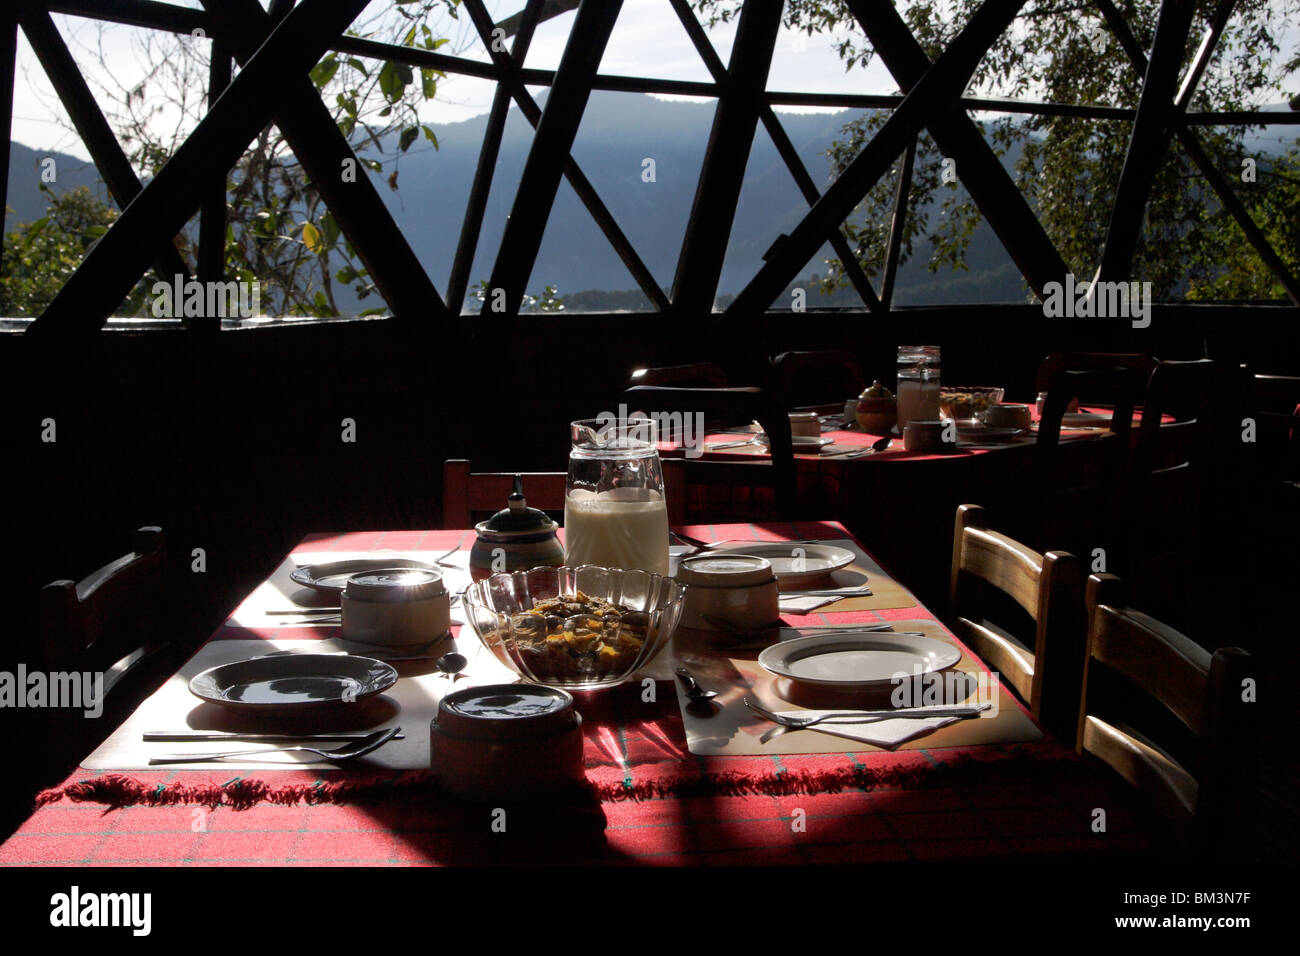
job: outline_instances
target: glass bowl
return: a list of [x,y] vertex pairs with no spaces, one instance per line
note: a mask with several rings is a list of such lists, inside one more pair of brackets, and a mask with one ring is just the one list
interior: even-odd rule
[[1003,401],[1004,391],[1003,387],[976,387],[940,386],[940,413],[942,418],[949,419],[964,423],[982,421],[983,413],[990,407]]
[[673,633],[681,614],[685,587],[671,578],[639,570],[623,570],[587,565],[534,568],[526,571],[496,573],[468,587],[462,600],[469,623],[482,643],[494,656],[527,682],[575,690],[588,690],[618,685],[651,661]]

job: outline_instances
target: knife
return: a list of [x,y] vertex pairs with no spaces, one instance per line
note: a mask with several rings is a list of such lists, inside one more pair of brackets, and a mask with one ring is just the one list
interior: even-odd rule
[[[213,731],[177,732],[150,731],[142,733],[142,741],[147,742],[193,742],[230,740],[235,741],[345,741],[361,739],[375,733],[373,731],[343,732],[331,734],[294,734],[218,732]],[[405,739],[405,734],[400,731],[391,739]]]

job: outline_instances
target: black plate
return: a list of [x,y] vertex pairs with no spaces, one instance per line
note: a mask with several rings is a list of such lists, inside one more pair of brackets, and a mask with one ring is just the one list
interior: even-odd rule
[[294,715],[338,708],[381,693],[394,685],[399,675],[390,664],[371,658],[349,655],[286,654],[256,658],[217,666],[198,674],[190,681],[189,690],[197,697],[236,712],[281,715]]

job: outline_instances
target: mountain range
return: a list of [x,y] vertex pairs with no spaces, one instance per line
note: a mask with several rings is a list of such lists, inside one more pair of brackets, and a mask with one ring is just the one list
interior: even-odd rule
[[[591,96],[572,154],[661,287],[670,288],[713,118],[713,101],[666,100],[642,94],[597,91]],[[378,174],[374,182],[439,290],[446,287],[488,117],[481,115],[461,122],[435,126],[438,149],[422,139],[398,160],[396,191]],[[643,300],[636,284],[567,182],[562,182],[527,290],[533,294],[552,284],[575,305],[596,309],[636,307]],[[719,286],[720,302],[739,292],[762,264],[762,256],[780,233],[790,231],[809,208],[760,123],[749,158]],[[895,296],[897,304],[1024,301],[1023,279],[990,229],[981,222],[967,252],[969,271],[931,273],[923,266],[930,252],[922,240],[900,269]],[[489,277],[534,131],[513,106],[507,120],[469,285]],[[57,190],[84,185],[103,193],[94,166],[70,156],[46,153],[12,143],[6,228],[42,216],[46,199],[39,191],[40,159],[52,154],[58,171]],[[831,176],[826,150],[858,111],[777,114],[814,181],[823,189]],[[825,271],[828,245],[801,272],[803,278]],[[851,288],[833,297],[833,304],[858,304]],[[828,303],[810,292],[809,305]],[[373,300],[343,306],[373,307]],[[1009,153],[1002,161],[1009,169],[1015,158]],[[653,182],[649,180],[647,160],[653,160]]]

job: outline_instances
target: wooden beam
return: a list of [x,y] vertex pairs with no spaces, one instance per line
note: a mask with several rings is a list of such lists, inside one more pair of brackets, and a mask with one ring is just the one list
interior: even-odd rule
[[[986,0],[950,45],[918,81],[891,116],[829,188],[789,236],[781,238],[767,254],[765,264],[723,315],[735,316],[764,311],[817,250],[829,230],[837,227],[914,139],[937,104],[956,101],[981,58],[1016,15],[1025,0]],[[887,0],[872,5],[893,8]]]
[[905,227],[913,170],[917,148],[915,141],[907,148],[902,161],[895,199],[882,278],[881,301],[886,311],[890,308],[895,287],[903,234]]
[[[1033,290],[1041,296],[1047,283],[1061,280],[1069,269],[1024,196],[981,131],[960,105],[936,102],[925,122],[933,139],[945,156],[955,160],[959,179]],[[895,7],[889,0],[847,0],[850,10],[854,13],[880,57],[905,93],[911,90],[930,67],[930,60]]]
[[190,34],[201,28],[207,36],[214,37],[223,34],[228,26],[224,17],[200,10],[185,8],[155,0],[45,0],[44,6],[51,12],[150,29],[159,29],[177,33]]
[[1212,58],[1215,50],[1235,6],[1235,0],[1220,0],[1203,36],[1199,47],[1175,97],[1175,108],[1178,113],[1185,113],[1200,81]]
[[[19,18],[23,31],[70,117],[115,202],[124,211],[141,191],[141,183],[100,108],[49,14],[31,2],[20,6]],[[170,282],[175,275],[189,276],[190,270],[174,243],[174,236],[184,224],[183,220],[173,232],[153,242],[147,250],[159,279]],[[116,307],[125,296],[126,292],[109,307]]]
[[[198,253],[197,258],[197,277],[203,283],[224,281],[227,222],[227,170],[220,170],[210,176],[201,209]],[[231,81],[232,73],[231,55],[225,40],[215,39],[211,41],[209,70],[208,109],[212,107]],[[206,316],[189,320],[192,330],[212,332],[220,330],[220,317]]]
[[1168,133],[1175,119],[1174,96],[1195,8],[1195,0],[1162,0],[1154,39],[1126,157],[1118,183],[1097,279],[1101,281],[1122,280],[1129,278],[1151,189],[1160,166],[1167,153]]
[[[490,286],[504,291],[506,327],[520,310],[525,289],[540,249],[543,236],[591,90],[591,84],[622,5],[622,0],[583,0],[578,10],[557,74],[530,148],[492,272]],[[490,314],[491,296],[484,304],[484,314]]]
[[[544,22],[564,13],[576,9],[579,4],[579,0],[545,0],[544,5],[540,13],[540,22]],[[514,36],[517,31],[521,31],[528,18],[524,12],[512,15],[494,25],[503,30],[506,37]],[[533,27],[537,26],[534,22]]]
[[711,313],[749,157],[760,114],[763,94],[780,25],[783,5],[779,3],[745,4],[740,15],[725,84],[726,92],[717,105],[680,253],[671,295],[674,310],[682,314]]
[[[564,158],[564,175],[578,197],[637,283],[657,310],[663,311],[669,308],[668,299],[655,278],[638,254],[608,208],[600,198],[593,185],[570,154]],[[535,130],[540,126],[542,111],[527,89],[523,77],[524,71],[512,74],[508,58],[500,51],[493,50],[491,39],[492,22],[481,0],[465,0],[465,4],[486,46],[503,71],[503,83],[507,84],[521,113]]]
[[[760,117],[779,155],[785,163],[802,195],[810,207],[820,198],[820,192],[771,106],[765,100],[761,105]],[[720,86],[726,82],[727,70],[690,7],[687,0],[671,0],[674,10],[713,78]],[[868,310],[875,311],[881,304],[841,230],[836,228],[828,238],[849,279]]]
[[1205,111],[1186,113],[1182,120],[1185,125],[1247,125],[1251,126],[1290,125],[1300,125],[1300,111]]
[[[1184,125],[1176,125],[1174,132],[1184,150],[1207,180],[1225,207],[1233,217],[1256,252],[1277,278],[1293,303],[1300,305],[1300,284],[1252,218],[1226,178],[1206,153],[1196,134]],[[1146,74],[1148,64],[1145,53],[1120,12],[1110,0],[1094,0],[1135,69],[1140,73]]]
[[[477,249],[511,99],[511,91],[507,83],[499,82],[495,91],[468,201],[449,281],[447,299],[449,310],[458,315],[463,308],[469,274]],[[528,0],[509,55],[516,67],[522,67],[545,0]]]
[[[17,13],[10,7],[0,12],[0,130],[3,134],[3,140],[0,144],[0,237],[4,232],[3,224],[7,205],[7,188],[10,159],[10,145],[12,138],[12,121],[14,84],[17,48]],[[0,267],[3,266],[3,243],[0,241]]]
[[[297,74],[284,77],[278,85],[282,101],[275,104],[274,120],[344,234],[350,242],[396,319],[414,321],[431,316],[443,320],[452,318],[432,281],[309,78]],[[204,0],[240,14],[240,27],[233,31],[233,48],[237,61],[247,65],[277,22],[254,0]],[[345,182],[341,171],[347,166],[355,175]]]
[[97,243],[40,317],[28,327],[26,334],[35,337],[93,333],[101,327],[109,314],[126,296],[148,265],[151,248],[177,232],[201,203],[206,174],[233,167],[244,150],[268,120],[275,104],[265,91],[280,88],[288,79],[305,75],[337,36],[347,27],[366,5],[366,0],[304,0],[266,40],[184,142]]

